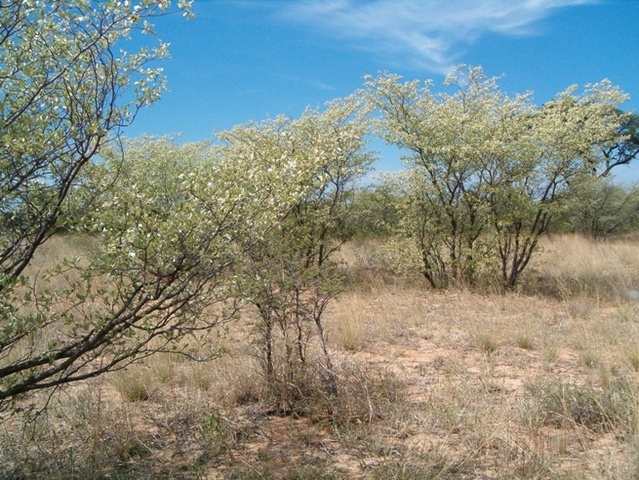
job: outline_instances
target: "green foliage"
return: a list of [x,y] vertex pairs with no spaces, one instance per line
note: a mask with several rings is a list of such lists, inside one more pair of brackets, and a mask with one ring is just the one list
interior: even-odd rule
[[639,225],[639,187],[613,183],[610,178],[587,175],[583,177],[571,187],[571,197],[557,220],[554,230],[559,231],[584,234],[594,238],[604,238],[612,235],[627,233],[636,230]]
[[481,69],[459,67],[447,78],[446,85],[453,88],[453,93],[433,94],[430,82],[422,86],[418,82],[400,83],[400,77],[388,74],[367,81],[367,97],[383,116],[377,124],[380,135],[388,142],[406,150],[411,154],[405,159],[410,172],[396,179],[396,187],[404,191],[407,201],[401,211],[400,244],[407,244],[408,262],[417,266],[433,287],[444,287],[451,283],[478,284],[484,279],[499,277],[502,288],[512,289],[531,258],[539,239],[569,193],[569,183],[580,178],[602,162],[600,147],[615,144],[623,138],[619,133],[620,124],[628,118],[616,108],[626,97],[606,81],[589,87],[582,96],[575,96],[575,87],[571,87],[541,108],[533,106],[527,95],[510,97],[499,90],[496,79],[486,77]]
[[324,112],[309,110],[300,118],[278,125],[278,139],[286,142],[285,148],[305,158],[319,159],[316,175],[308,179],[306,194],[299,199],[289,213],[248,251],[239,275],[241,295],[257,311],[256,326],[258,349],[268,384],[272,387],[278,408],[285,412],[294,408],[300,389],[298,383],[304,376],[311,338],[317,335],[323,355],[327,388],[335,390],[331,364],[327,349],[322,317],[330,300],[338,293],[340,286],[339,268],[331,258],[339,246],[349,235],[349,202],[352,198],[354,181],[364,174],[372,160],[371,155],[364,150],[367,127],[362,102],[354,97],[329,103]]
[[361,238],[368,237],[386,237],[397,229],[399,222],[399,212],[400,206],[405,200],[397,190],[393,189],[391,183],[383,176],[378,183],[357,189],[354,193],[353,197],[348,206],[351,211],[349,223],[349,230],[354,235]]
[[[168,349],[186,333],[211,326],[235,313],[233,298],[240,283],[232,271],[241,258],[266,259],[264,272],[274,271],[287,277],[282,289],[296,298],[295,322],[313,322],[321,331],[320,316],[335,291],[335,267],[327,261],[343,236],[347,201],[352,192],[345,186],[361,175],[371,159],[361,148],[366,130],[362,103],[354,98],[333,102],[324,114],[310,110],[295,122],[281,117],[263,124],[246,124],[220,134],[217,143],[179,145],[169,139],[143,139],[120,143],[111,140],[133,119],[137,110],[157,99],[165,84],[159,70],[149,69],[146,64],[167,54],[165,43],[130,54],[119,50],[139,25],[145,33],[153,33],[147,18],[167,12],[171,2],[33,2],[14,2],[2,9],[2,136],[1,166],[0,285],[0,400],[3,404],[23,393],[57,386],[122,367],[137,358]],[[96,248],[39,272],[31,263],[39,246],[68,224],[96,235]],[[188,15],[189,2],[178,2]],[[245,257],[253,248],[258,254]],[[316,300],[305,304],[310,294]]]
[[[0,399],[9,399],[20,393],[57,385],[97,375],[158,351],[171,350],[185,334],[214,325],[233,314],[231,268],[241,255],[255,245],[306,191],[296,180],[315,177],[316,158],[271,155],[264,149],[264,158],[258,159],[240,142],[211,145],[193,144],[179,145],[169,139],[142,139],[125,143],[125,150],[112,149],[103,151],[103,161],[85,169],[82,176],[83,186],[71,195],[69,202],[94,206],[81,221],[91,230],[100,232],[100,245],[84,259],[69,260],[47,273],[43,289],[36,288],[35,278],[12,290],[9,305],[17,305],[5,319],[1,338],[3,343]],[[28,296],[28,307],[20,307],[20,295]]]
[[[0,403],[24,391],[55,386],[64,379],[89,377],[95,370],[82,371],[96,356],[102,354],[105,343],[119,337],[128,329],[124,326],[93,330],[103,320],[92,305],[98,303],[104,311],[117,306],[120,293],[104,297],[96,283],[105,270],[95,265],[89,268],[80,258],[69,259],[52,271],[29,279],[25,276],[42,244],[66,225],[67,218],[77,218],[80,214],[69,200],[81,173],[100,151],[130,123],[139,109],[156,101],[164,88],[164,76],[150,63],[168,56],[167,45],[161,42],[155,47],[143,46],[136,51],[124,52],[133,33],[139,29],[152,34],[152,25],[146,20],[168,13],[171,1],[122,2],[113,0],[104,2],[31,0],[3,2],[0,12],[0,371]],[[189,3],[179,2],[179,7],[189,16]],[[115,309],[108,315],[119,317],[123,312]],[[62,283],[52,282],[51,276],[61,279]],[[92,205],[87,196],[82,206]]]
[[[60,228],[65,226],[65,219],[69,213],[66,199],[79,173],[104,145],[124,127],[131,123],[139,109],[156,101],[165,87],[160,68],[150,68],[150,63],[168,56],[167,44],[160,42],[154,47],[145,46],[137,51],[124,53],[132,33],[143,25],[144,31],[153,32],[148,19],[168,12],[171,2],[165,1],[124,2],[112,0],[106,2],[29,0],[4,2],[0,11],[0,216],[0,260],[2,274],[14,282],[28,265],[36,249]],[[189,15],[187,3],[180,2],[181,6]]]
[[619,138],[600,147],[603,158],[603,164],[595,170],[599,177],[607,177],[615,167],[622,165],[627,165],[635,159],[639,154],[639,115],[634,113],[627,115],[623,115],[624,119],[621,123],[618,130]]

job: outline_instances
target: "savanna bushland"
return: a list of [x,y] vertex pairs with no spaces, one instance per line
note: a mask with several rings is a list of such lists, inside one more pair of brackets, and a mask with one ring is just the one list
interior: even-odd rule
[[[143,31],[153,40],[153,17],[178,12],[191,16],[189,2],[4,1],[0,10],[0,122],[0,478],[443,479],[488,478],[636,478],[639,473],[639,302],[639,191],[614,181],[615,168],[633,162],[639,153],[638,116],[621,108],[627,95],[609,82],[567,89],[542,106],[527,95],[508,96],[480,67],[460,66],[440,85],[381,74],[365,78],[359,91],[293,118],[284,116],[237,126],[202,143],[179,143],[175,138],[123,137],[138,110],[158,100],[165,87],[159,63],[169,52],[163,43],[123,53]],[[376,156],[366,143],[375,134],[404,152],[405,171],[368,181]]]

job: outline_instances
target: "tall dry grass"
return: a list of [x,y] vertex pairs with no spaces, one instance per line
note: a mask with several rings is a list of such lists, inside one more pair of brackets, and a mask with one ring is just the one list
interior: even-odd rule
[[334,395],[321,388],[321,370],[311,368],[297,386],[305,407],[283,418],[273,414],[269,390],[252,347],[250,322],[241,320],[226,327],[207,348],[226,353],[213,361],[196,362],[177,354],[159,354],[140,364],[73,388],[53,398],[46,415],[26,424],[21,416],[5,416],[0,434],[0,478],[47,478],[358,479],[469,479],[630,479],[639,477],[639,303],[631,292],[639,287],[639,245],[632,241],[596,242],[573,236],[548,237],[519,291],[503,295],[459,289],[447,291],[430,291],[419,277],[400,277],[392,273],[390,254],[379,241],[348,244],[341,253],[347,280],[345,292],[332,304],[325,319],[339,387]]
[[576,235],[559,235],[544,238],[540,244],[541,250],[535,258],[527,275],[528,287],[532,289],[532,293],[556,296],[563,299],[582,297],[607,301],[639,300],[639,243],[631,238],[616,240],[594,240]]

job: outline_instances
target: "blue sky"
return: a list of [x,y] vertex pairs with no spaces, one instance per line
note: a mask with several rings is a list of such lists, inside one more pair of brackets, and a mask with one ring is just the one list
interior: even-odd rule
[[[210,140],[214,133],[248,121],[258,121],[281,114],[298,117],[306,106],[317,107],[334,98],[346,96],[362,86],[363,76],[384,70],[402,75],[406,80],[431,79],[440,86],[447,72],[457,64],[481,65],[488,76],[504,76],[499,85],[510,94],[533,91],[536,104],[542,104],[573,83],[581,86],[608,78],[632,97],[622,108],[639,112],[639,0],[232,0],[194,0],[195,20],[187,21],[176,14],[156,21],[157,36],[170,43],[171,59],[162,63],[170,89],[157,104],[142,111],[127,136],[181,134],[182,141]],[[396,151],[374,141],[383,158],[375,165],[377,170],[396,170],[402,167]],[[639,165],[617,171],[618,180],[639,180]]]

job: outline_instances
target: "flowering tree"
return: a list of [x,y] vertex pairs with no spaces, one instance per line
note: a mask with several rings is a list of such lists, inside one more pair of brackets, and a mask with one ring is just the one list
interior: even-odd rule
[[258,159],[241,144],[188,144],[181,146],[169,139],[143,138],[126,144],[123,152],[115,148],[102,151],[104,161],[88,165],[83,171],[81,187],[74,191],[68,200],[85,213],[81,220],[86,229],[99,232],[94,248],[83,258],[68,259],[36,283],[26,279],[5,292],[5,315],[3,319],[0,401],[33,390],[51,387],[91,377],[126,365],[132,361],[155,352],[175,349],[175,342],[189,332],[211,328],[234,314],[231,266],[248,250],[304,195],[304,179],[313,177],[315,160],[294,158],[263,151],[264,157]]
[[323,315],[330,301],[339,291],[339,273],[333,255],[349,234],[349,201],[352,197],[355,182],[364,175],[373,159],[372,155],[365,150],[368,125],[364,104],[360,98],[353,96],[329,103],[325,111],[307,110],[299,119],[291,120],[281,119],[278,124],[268,129],[282,149],[291,151],[303,158],[317,160],[315,173],[308,181],[306,192],[272,230],[248,251],[240,269],[242,298],[255,307],[257,315],[256,324],[259,357],[262,362],[266,379],[279,409],[285,413],[296,407],[296,401],[303,390],[308,363],[308,349],[312,336],[318,340],[322,355],[320,362],[324,385],[328,393],[335,394],[337,389],[323,325]]
[[[179,146],[168,139],[144,139],[123,145],[112,140],[133,120],[138,109],[156,101],[165,85],[159,69],[149,68],[149,63],[167,55],[166,44],[131,52],[122,51],[135,32],[152,33],[148,18],[169,12],[169,1],[26,1],[4,2],[0,11],[0,97],[2,101],[0,142],[0,407],[22,393],[50,388],[122,367],[134,359],[168,347],[183,333],[208,326],[228,316],[227,304],[230,268],[237,256],[259,239],[303,194],[304,178],[314,178],[316,161],[281,151],[277,157],[266,143],[257,160],[241,143]],[[31,267],[38,248],[70,221],[98,233],[91,249],[43,273]],[[189,3],[179,1],[179,7],[189,16]]]
[[603,178],[609,175],[613,169],[621,165],[627,165],[639,156],[639,115],[635,113],[627,115],[622,115],[623,120],[618,131],[619,136],[617,141],[608,143],[601,147],[601,153],[603,157],[603,163],[596,173]]
[[[2,3],[0,10],[0,213],[2,220],[0,235],[0,291],[12,285],[30,262],[36,249],[54,232],[64,218],[65,200],[78,174],[107,141],[133,120],[138,109],[156,101],[164,88],[164,79],[159,68],[152,68],[149,63],[167,56],[167,45],[162,43],[133,52],[125,52],[130,37],[140,30],[152,34],[152,27],[146,19],[168,12],[170,1],[123,2],[114,0],[95,2],[84,0],[68,1],[15,0]],[[190,15],[188,3],[180,2],[185,14]]]
[[406,258],[412,259],[433,287],[443,287],[451,282],[476,283],[483,277],[501,277],[501,285],[507,289],[513,289],[535,250],[539,237],[547,228],[550,220],[568,193],[570,182],[578,182],[581,175],[588,174],[604,161],[600,151],[608,151],[621,140],[620,127],[627,118],[617,108],[626,96],[607,82],[590,86],[582,96],[575,95],[576,87],[571,87],[540,108],[534,106],[526,94],[511,98],[498,89],[497,79],[486,77],[481,69],[460,67],[447,78],[446,85],[453,88],[453,93],[434,94],[431,82],[422,86],[419,82],[401,83],[398,76],[385,75],[367,80],[368,98],[380,112],[379,131],[386,140],[410,152],[405,161],[411,169],[403,184],[408,200],[404,206],[401,244],[405,246]]
[[[46,351],[25,350],[29,353],[16,355],[18,346],[50,320],[42,317],[42,313],[27,312],[18,299],[28,281],[23,275],[40,246],[63,226],[68,209],[68,197],[78,177],[104,145],[133,120],[138,109],[157,100],[165,85],[160,70],[149,64],[167,55],[167,45],[162,43],[132,52],[124,52],[129,38],[140,30],[152,34],[152,25],[146,20],[169,11],[170,1],[127,2],[111,0],[102,3],[84,0],[67,1],[15,0],[2,3],[0,10],[0,376],[0,400],[32,388],[52,383],[34,372],[44,365],[57,363]],[[71,363],[77,352],[72,349],[57,354]],[[181,1],[179,6],[186,15],[190,15],[189,4]]]

